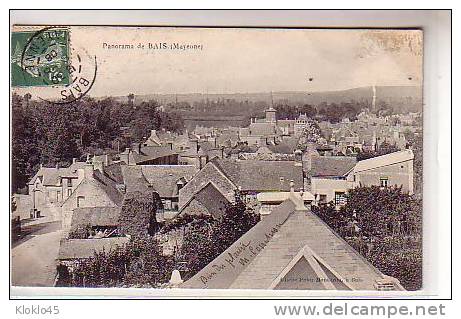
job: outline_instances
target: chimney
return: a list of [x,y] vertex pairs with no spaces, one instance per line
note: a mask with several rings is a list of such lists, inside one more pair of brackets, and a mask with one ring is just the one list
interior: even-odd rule
[[72,162],[74,165],[77,161],[77,158],[73,158]]
[[120,161],[125,162],[125,164],[129,165],[130,164],[129,162],[130,150],[131,152],[130,148],[126,148],[125,151],[119,154],[120,160]]
[[93,164],[94,169],[98,170],[102,173],[104,173],[104,167],[105,165],[103,161],[95,161]]
[[40,169],[44,168],[43,167],[43,163],[40,163]]
[[295,166],[302,166],[302,151],[298,149],[294,151],[295,162]]
[[93,176],[94,171],[94,167],[92,163],[87,162],[84,166],[84,178],[92,178]]
[[55,166],[56,169],[60,168],[59,167],[59,163],[56,163]]
[[306,214],[308,210],[304,205],[304,203],[302,198],[299,194],[295,193],[294,188],[294,182],[292,179],[290,182],[290,192],[289,197],[295,205],[295,210],[298,211],[306,212]]
[[294,181],[292,180],[290,180],[290,195],[293,194],[294,194]]
[[109,165],[109,158],[108,154],[105,154],[104,157],[104,165],[107,166]]

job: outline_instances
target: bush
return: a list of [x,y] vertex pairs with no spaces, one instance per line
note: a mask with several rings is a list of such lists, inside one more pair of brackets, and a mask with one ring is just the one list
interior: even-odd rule
[[255,214],[251,209],[250,211],[238,197],[236,203],[227,207],[225,213],[221,218],[216,220],[202,219],[192,222],[187,228],[180,254],[179,261],[186,264],[186,268],[184,274],[184,279],[187,280],[207,265],[224,251],[256,224],[259,220],[259,215]]
[[383,273],[397,278],[407,290],[416,290],[421,288],[422,282],[422,211],[421,200],[414,198],[408,194],[402,193],[401,188],[392,187],[383,189],[376,186],[362,187],[351,190],[347,196],[347,204],[336,211],[334,203],[317,207],[313,206],[313,211],[356,250]]

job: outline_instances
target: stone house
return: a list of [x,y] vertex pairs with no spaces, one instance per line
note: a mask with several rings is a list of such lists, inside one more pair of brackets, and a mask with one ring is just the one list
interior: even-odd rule
[[336,205],[341,205],[345,203],[345,194],[351,189],[362,186],[373,186],[388,187],[395,186],[402,187],[402,191],[411,195],[414,190],[413,181],[414,177],[413,168],[413,164],[414,156],[412,150],[404,150],[364,160],[356,163],[355,158],[342,156],[332,157],[318,156],[311,159],[312,167],[306,171],[310,182],[311,191],[316,198],[316,203],[325,203],[334,200]]
[[306,167],[306,173],[310,182],[310,191],[315,197],[315,202],[316,204],[329,202],[334,200],[337,205],[343,204],[344,202],[345,195],[349,189],[353,188],[353,183],[352,176],[348,176],[351,170],[357,162],[355,157],[337,156],[318,156],[312,155],[310,162],[310,167]]
[[39,170],[29,182],[28,185],[28,191],[32,208],[34,212],[39,211],[41,216],[50,216],[52,219],[57,220],[61,218],[60,209],[60,204],[64,201],[74,192],[83,179],[83,168],[85,164],[84,162],[77,162],[75,158],[72,163],[68,168],[58,167],[45,167],[41,166]]
[[397,186],[402,187],[402,191],[411,195],[414,191],[414,174],[413,167],[414,155],[411,149],[400,151],[372,158],[361,161],[356,164],[350,174],[353,174],[354,186],[372,186],[372,185],[384,187],[393,186]]
[[281,161],[237,160],[217,159],[215,158],[206,164],[204,168],[197,173],[180,191],[179,196],[179,205],[181,212],[189,201],[199,192],[210,184],[229,202],[234,203],[236,192],[238,192],[246,202],[256,202],[256,195],[263,192],[286,191],[290,190],[290,181],[294,181],[294,187],[298,190],[303,190],[304,187],[302,166],[300,162],[290,161]]
[[166,214],[178,212],[179,204],[179,192],[193,177],[199,170],[193,165],[146,165],[130,166],[122,165],[122,171],[123,181],[125,192],[132,192],[139,191],[143,193],[150,193],[155,192],[159,195],[164,207],[164,213]]
[[96,170],[93,163],[86,163],[81,171],[83,174],[82,180],[69,197],[63,201],[60,207],[61,209],[61,217],[63,228],[65,231],[69,229],[71,224],[73,211],[75,208],[88,207],[120,207],[123,201],[123,194],[117,187],[117,183],[104,172],[104,168],[103,166]]

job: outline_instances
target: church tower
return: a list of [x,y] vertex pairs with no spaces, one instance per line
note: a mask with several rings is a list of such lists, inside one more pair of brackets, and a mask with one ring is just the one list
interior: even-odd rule
[[266,122],[271,123],[275,123],[276,121],[276,110],[274,108],[270,107],[269,109],[265,110],[265,114]]

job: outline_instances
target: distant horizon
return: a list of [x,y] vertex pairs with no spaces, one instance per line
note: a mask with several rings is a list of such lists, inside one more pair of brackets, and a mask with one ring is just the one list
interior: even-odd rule
[[[86,97],[97,99],[106,98],[116,97],[117,98],[122,97],[126,97],[132,93],[136,96],[151,96],[159,95],[157,96],[178,95],[267,95],[281,93],[297,93],[316,94],[336,92],[347,91],[358,89],[372,88],[373,84],[368,86],[353,87],[346,89],[338,89],[315,91],[286,90],[272,91],[265,91],[243,92],[228,92],[224,93],[212,92],[182,92],[160,93],[139,93],[128,92],[124,94],[112,95],[97,95],[87,94]],[[384,87],[388,88],[392,87],[411,88],[422,88],[422,85],[376,85],[377,88]],[[36,101],[40,99],[31,92],[24,91],[19,95],[23,96],[29,92],[32,96],[31,100]],[[17,92],[11,92],[14,93],[19,93]]]
[[[159,93],[139,93],[128,92],[124,94],[116,95],[100,95],[96,96],[94,95],[88,94],[88,96],[93,98],[110,97],[125,97],[132,93],[136,96],[157,95],[199,95],[197,94],[206,95],[230,95],[235,94],[242,95],[259,94],[284,93],[313,93],[317,94],[319,93],[338,92],[352,90],[357,89],[372,88],[374,85],[354,87],[344,89],[321,90],[317,91],[285,90],[266,91],[238,92],[181,92]],[[382,87],[393,87],[412,88],[410,87],[418,88],[422,88],[422,85],[376,85],[377,88]]]

